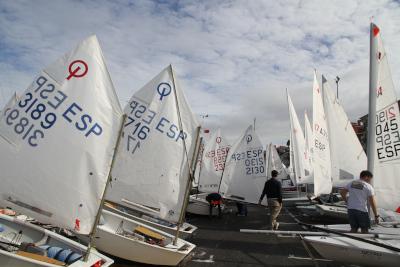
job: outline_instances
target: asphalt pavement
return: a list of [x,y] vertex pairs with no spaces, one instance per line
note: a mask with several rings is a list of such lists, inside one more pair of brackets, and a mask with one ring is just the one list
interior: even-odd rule
[[[253,205],[248,205],[248,216],[244,217],[236,216],[236,206],[232,204],[227,204],[227,212],[221,217],[213,217],[189,215],[186,217],[188,222],[195,225],[199,228],[188,241],[197,245],[190,258],[183,263],[182,266],[193,267],[203,266],[222,267],[246,266],[250,267],[267,266],[275,267],[282,266],[310,266],[329,267],[344,266],[336,262],[321,260],[319,255],[310,247],[308,251],[299,237],[279,237],[274,235],[241,233],[239,229],[267,229],[268,219],[268,210],[264,207]],[[299,221],[318,224],[323,223],[334,223],[333,221],[321,218],[312,218],[302,215],[294,208],[283,208],[278,218],[280,225],[280,230],[305,230],[296,222]],[[139,266],[148,266],[117,259],[114,266],[118,267]],[[310,257],[314,257],[318,261],[313,261]]]

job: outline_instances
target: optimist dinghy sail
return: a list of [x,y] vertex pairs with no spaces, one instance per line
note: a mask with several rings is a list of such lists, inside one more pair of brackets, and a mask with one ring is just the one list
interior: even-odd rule
[[[192,162],[192,158],[194,153],[199,124],[191,110],[182,89],[176,81],[172,66],[169,66],[133,95],[124,110],[127,117],[123,135],[112,172],[113,179],[111,188],[108,192],[107,199],[120,204],[123,199],[159,210],[160,217],[171,222],[178,222],[184,201],[187,182],[189,178],[189,166]],[[181,127],[179,115],[181,118]]]
[[307,183],[312,183],[313,181],[313,156],[312,158],[313,150],[313,134],[311,125],[308,117],[307,112],[304,113],[305,125],[305,150],[304,154],[305,166],[305,174]]
[[2,116],[6,116],[8,111],[13,107],[15,106],[15,105],[19,100],[18,96],[16,92],[14,92],[14,93],[6,104],[1,111],[2,112],[1,114]]
[[267,170],[266,174],[267,178],[271,178],[271,171],[275,169],[278,173],[278,177],[277,178],[282,181],[283,180],[287,180],[288,176],[288,173],[286,168],[282,162],[276,149],[275,144],[274,146],[271,142],[268,146],[267,153],[267,158],[266,162]]
[[200,175],[199,180],[199,192],[206,192],[210,193],[214,192],[218,192],[219,187],[224,169],[228,153],[230,146],[227,142],[225,138],[221,135],[221,131],[219,128],[212,136],[209,140],[205,146],[203,153],[202,163]]
[[367,158],[365,153],[344,110],[330,88],[328,81],[322,75],[322,81],[324,105],[324,109],[327,121],[329,136],[329,145],[331,153],[332,174],[333,184],[334,186],[341,187],[345,186],[350,180],[358,179],[361,171],[366,169],[367,165]]
[[368,127],[368,168],[374,175],[373,181],[379,208],[400,212],[400,181],[399,177],[400,167],[400,116],[398,102],[395,92],[393,81],[391,75],[387,57],[381,37],[380,30],[375,24],[371,23],[370,72],[370,91],[369,95],[370,99]]
[[305,141],[303,132],[290,96],[287,90],[287,97],[289,112],[290,123],[291,135],[291,142],[290,146],[293,152],[293,162],[294,168],[293,168],[295,176],[295,181],[296,185],[306,183],[305,176],[306,178],[305,171],[304,157],[305,145]]
[[122,122],[122,111],[103,58],[102,52],[96,37],[92,36],[83,41],[74,49],[42,71],[23,94],[20,99],[0,120],[0,134],[10,145],[2,147],[0,166],[1,170],[0,205],[11,206],[15,209],[42,222],[74,230],[81,234],[89,234],[94,225],[96,216],[108,178],[112,159],[117,139]]
[[329,136],[328,132],[326,116],[324,110],[322,94],[323,93],[322,89],[319,85],[317,79],[316,71],[314,72],[313,93],[313,134],[314,138],[313,143],[313,158],[314,180],[314,192],[315,196],[319,196],[321,194],[327,194],[331,193],[332,188],[331,169],[330,148],[329,143]]
[[262,192],[266,180],[265,169],[265,164],[263,146],[258,136],[255,132],[253,126],[249,126],[243,135],[232,147],[229,151],[221,183],[220,190],[221,195],[225,198],[251,203],[257,203]]

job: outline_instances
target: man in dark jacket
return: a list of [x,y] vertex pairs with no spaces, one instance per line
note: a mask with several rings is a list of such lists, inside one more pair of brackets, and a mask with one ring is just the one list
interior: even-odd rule
[[276,220],[279,214],[282,207],[282,187],[281,182],[277,180],[278,171],[274,170],[271,172],[272,178],[266,181],[261,197],[260,195],[259,205],[262,201],[265,195],[267,196],[268,205],[270,213],[270,226],[272,230],[277,230],[279,226],[279,224]]

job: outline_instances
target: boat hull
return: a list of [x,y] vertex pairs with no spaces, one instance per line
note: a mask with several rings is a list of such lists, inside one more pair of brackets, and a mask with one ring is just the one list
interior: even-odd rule
[[[18,240],[18,244],[24,242],[29,243],[33,243],[38,246],[41,245],[46,245],[63,248],[64,249],[69,249],[82,255],[86,252],[87,247],[53,232],[32,224],[26,221],[22,221],[10,216],[0,214],[0,223],[2,230],[0,234],[0,241],[10,243],[15,243],[15,240],[10,240],[6,237],[12,236],[15,234],[20,234],[20,239]],[[0,262],[2,267],[37,267],[42,266],[50,267],[60,266],[55,264],[43,261],[40,261],[34,258],[16,254],[17,253],[0,249]],[[94,249],[92,249],[87,262],[82,259],[65,266],[74,267],[90,267],[99,261],[103,261],[105,263],[101,267],[106,267],[112,265],[114,261],[111,259],[99,253]]]
[[153,244],[137,239],[132,236],[121,233],[122,229],[125,233],[132,232],[137,226],[143,226],[153,232],[163,236],[167,239],[172,242],[174,236],[128,218],[119,215],[103,209],[102,218],[102,223],[97,228],[96,235],[94,239],[94,244],[96,248],[109,254],[126,260],[142,263],[156,265],[177,266],[184,258],[188,256],[195,247],[195,245],[181,239],[178,239],[177,246],[173,246],[171,243],[164,247]]
[[[189,201],[186,211],[187,212],[192,214],[208,216],[209,214],[209,203],[208,203],[205,198],[209,194],[205,193],[195,195],[191,195]],[[212,215],[217,216],[218,214],[218,208],[213,208],[212,211]],[[221,211],[223,211],[225,207],[224,205],[221,205]]]
[[[165,225],[169,222],[165,222],[165,224],[157,223],[157,218],[146,215],[142,212],[138,210],[131,208],[127,208],[125,207],[119,208],[106,205],[104,208],[112,212],[131,219],[138,222],[145,224],[151,227],[155,228],[172,235],[175,235],[177,230],[177,226],[171,224],[171,226]],[[180,238],[185,239],[189,238],[197,229],[197,227],[186,222],[180,227],[179,236]],[[117,205],[119,204],[114,204]]]
[[304,239],[322,256],[327,259],[334,260],[339,262],[348,263],[365,266],[373,266],[392,267],[399,266],[400,257],[400,253],[399,253],[383,248],[363,242],[344,237],[333,237],[311,236],[306,236]]
[[324,205],[319,204],[315,206],[317,210],[321,215],[333,218],[338,219],[348,220],[347,207],[343,206],[329,205],[322,204]]

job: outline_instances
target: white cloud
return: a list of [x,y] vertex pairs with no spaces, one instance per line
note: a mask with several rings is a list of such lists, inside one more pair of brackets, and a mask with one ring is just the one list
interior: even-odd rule
[[313,68],[325,74],[332,83],[337,74],[340,78],[340,98],[350,118],[354,119],[366,113],[367,109],[369,39],[368,30],[371,15],[381,28],[396,88],[400,87],[400,54],[396,52],[400,39],[400,5],[398,1],[316,1],[137,1],[38,1],[1,1],[0,6],[0,76],[1,102],[15,90],[22,91],[42,68],[70,49],[80,40],[93,33],[98,35],[118,94],[123,105],[129,97],[168,64],[173,63],[195,113],[211,115],[205,121],[206,126],[213,127],[220,126],[227,131],[231,138],[239,136],[257,116],[257,129],[264,142],[286,143],[289,127],[285,88],[289,89],[300,118],[306,107],[311,115],[311,90]]

